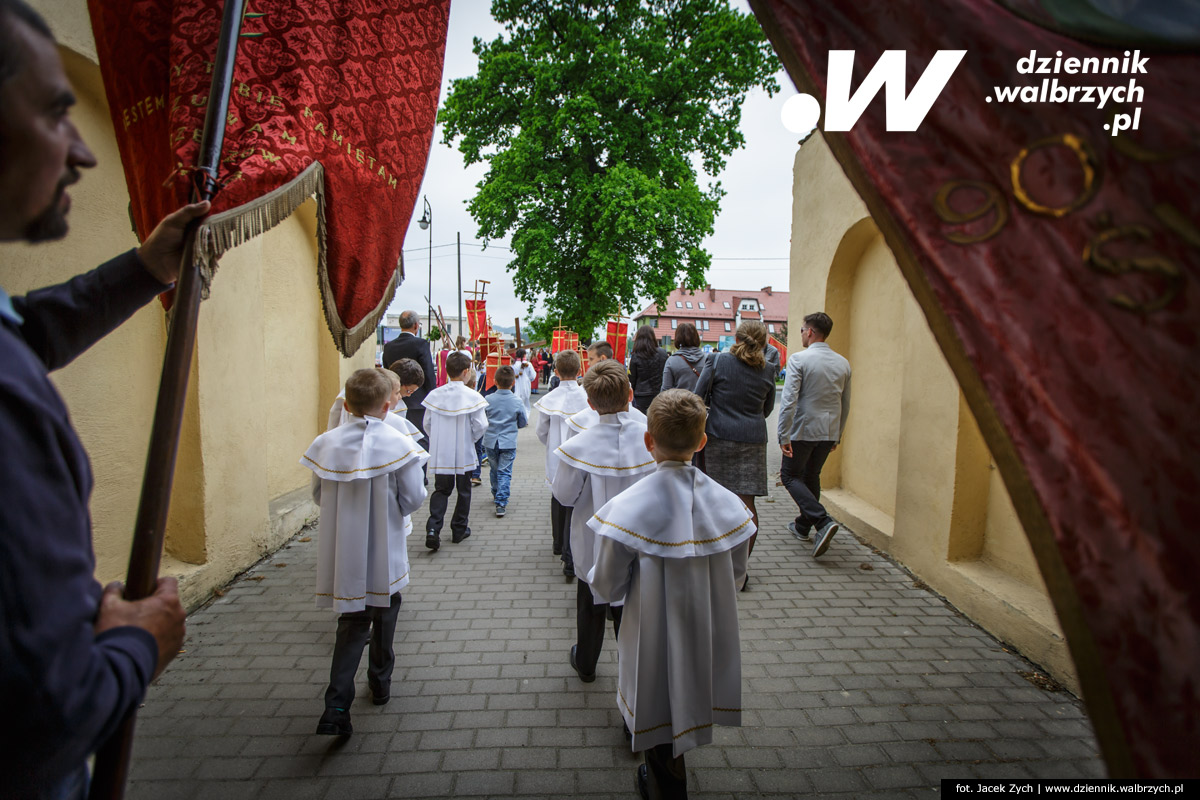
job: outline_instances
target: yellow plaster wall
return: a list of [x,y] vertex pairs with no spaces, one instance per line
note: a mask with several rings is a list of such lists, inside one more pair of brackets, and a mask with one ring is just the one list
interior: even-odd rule
[[[179,576],[185,604],[192,606],[281,543],[315,510],[307,496],[310,474],[298,464],[301,453],[323,428],[326,410],[350,371],[373,365],[374,349],[369,342],[350,359],[340,358],[325,327],[316,280],[315,215],[312,201],[275,229],[223,256],[210,299],[202,304],[174,482],[162,573]],[[90,505],[99,580],[124,577],[166,340],[165,314],[157,302],[146,307],[70,365],[52,375],[91,460],[96,482]],[[60,51],[79,101],[71,116],[100,163],[72,188],[71,234],[63,241],[35,246],[5,245],[0,265],[0,283],[13,295],[65,280],[137,245],[127,212],[128,195],[98,69],[83,0],[35,3],[60,39]]]
[[[99,575],[110,578],[124,573],[128,555],[165,340],[164,314],[161,307],[153,304],[140,310],[124,325],[71,364],[51,376],[67,403],[72,419],[91,460],[96,480],[91,505]],[[75,53],[60,49],[68,74],[80,100],[71,117],[99,160],[99,167],[85,172],[83,180],[70,188],[73,204],[70,235],[62,241],[36,245],[5,244],[0,262],[0,282],[12,295],[61,282],[137,245],[127,213],[123,174],[97,69]],[[120,187],[118,202],[113,199],[113,186]]]
[[860,537],[891,554],[976,622],[1023,652],[1069,686],[1077,686],[1074,668],[1028,543],[997,470],[953,376],[880,233],[819,134],[804,144],[795,158],[789,327],[799,331],[804,314],[823,309],[835,320],[829,346],[848,357],[853,368],[851,414],[842,446],[832,455],[822,475],[823,501],[831,513]]
[[851,389],[852,412],[849,417],[841,451],[840,481],[845,485],[852,486],[859,497],[889,516],[895,515],[900,435],[900,404],[896,402],[903,375],[905,335],[904,318],[906,289],[880,234],[876,230],[855,264],[837,265],[854,272],[848,312],[835,322],[834,330],[843,334],[830,345],[837,349],[840,340],[848,340],[849,347],[839,350],[852,364]]

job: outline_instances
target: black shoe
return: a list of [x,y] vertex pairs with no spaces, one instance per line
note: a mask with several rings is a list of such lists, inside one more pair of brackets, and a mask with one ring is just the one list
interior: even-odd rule
[[452,533],[452,543],[456,544],[461,542],[470,537],[471,531],[469,527],[461,534],[457,533]]
[[558,556],[562,556],[562,547],[559,545],[555,545],[552,549],[553,555]]
[[425,546],[432,551],[437,552],[440,546],[440,538],[438,533],[430,531],[426,533]]
[[348,710],[327,707],[320,720],[315,733],[321,735],[350,736],[353,730]]
[[642,800],[649,800],[648,775],[648,770],[647,765],[643,764],[638,767],[635,784],[635,788]]
[[741,587],[739,591],[742,592],[746,592],[748,588],[749,584],[749,578],[748,574],[747,574]]
[[596,676],[595,672],[589,674],[582,672],[577,664],[577,645],[572,645],[570,650],[569,661],[570,665],[576,672],[581,681],[585,683],[595,682]]
[[390,685],[388,688],[376,687],[369,687],[373,704],[377,706],[384,705],[388,703],[390,699]]

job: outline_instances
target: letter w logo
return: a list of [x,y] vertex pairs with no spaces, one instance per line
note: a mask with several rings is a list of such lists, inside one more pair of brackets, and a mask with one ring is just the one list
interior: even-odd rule
[[906,98],[906,55],[904,50],[886,50],[852,97],[850,91],[854,57],[853,50],[831,50],[829,54],[828,79],[825,114],[825,130],[839,132],[850,131],[881,87],[885,86],[886,129],[890,132],[916,130],[966,54],[966,50],[939,50]]

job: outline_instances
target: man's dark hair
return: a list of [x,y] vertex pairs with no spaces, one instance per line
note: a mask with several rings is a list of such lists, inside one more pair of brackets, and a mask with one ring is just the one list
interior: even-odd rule
[[832,330],[833,324],[832,320],[825,312],[815,312],[804,317],[805,324],[819,333],[823,339],[827,338]]
[[423,386],[425,382],[425,377],[424,372],[420,364],[416,360],[406,358],[397,360],[390,365],[389,369],[398,376],[401,381],[402,385],[414,385]]
[[515,372],[511,366],[507,365],[503,365],[496,370],[494,377],[494,381],[496,386],[501,389],[511,389],[515,383]]
[[614,358],[614,352],[612,346],[606,341],[598,340],[589,345],[587,349],[598,357],[601,356],[608,359]]
[[467,370],[471,367],[471,359],[465,354],[457,351],[448,355],[446,361],[446,369],[447,377],[451,379],[457,379]]
[[20,56],[22,48],[18,44],[14,21],[21,21],[50,40],[54,40],[53,33],[41,15],[21,0],[0,0],[0,85],[18,73],[21,67]]

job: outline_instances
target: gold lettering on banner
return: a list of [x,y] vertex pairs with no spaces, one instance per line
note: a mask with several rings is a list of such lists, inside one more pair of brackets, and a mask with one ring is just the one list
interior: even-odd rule
[[[952,225],[961,225],[979,220],[994,212],[995,218],[991,226],[983,233],[972,235],[956,231],[947,232],[942,235],[950,241],[959,244],[971,244],[981,242],[994,237],[1008,222],[1009,213],[1004,196],[996,186],[987,182],[971,180],[953,180],[943,185],[936,194],[934,201],[935,212],[942,221]],[[981,191],[985,195],[982,203],[972,211],[961,212],[955,211],[949,204],[951,196],[960,189]]]
[[1178,295],[1182,285],[1182,272],[1173,260],[1156,254],[1128,257],[1111,257],[1104,252],[1105,245],[1121,240],[1149,241],[1154,235],[1147,226],[1139,224],[1128,224],[1108,228],[1095,235],[1083,249],[1083,259],[1091,268],[1108,275],[1117,276],[1135,272],[1150,274],[1166,279],[1166,288],[1156,297],[1144,302],[1138,302],[1123,291],[1109,297],[1110,302],[1123,309],[1144,314],[1162,309]]
[[[301,119],[312,119],[312,131],[326,138],[339,151],[344,151],[353,163],[362,165],[367,172],[382,179],[388,188],[394,189],[398,187],[398,179],[377,156],[373,155],[369,149],[346,140],[346,134],[336,129],[327,129],[326,124],[317,118],[311,107],[305,106],[300,113]],[[283,130],[280,134],[281,139],[291,144],[297,144],[297,138]]]
[[121,113],[124,128],[128,129],[132,126],[144,120],[149,116],[166,108],[166,96],[148,96],[123,109]]
[[275,163],[279,161],[280,157],[275,154],[267,149],[263,148],[262,151],[263,158],[270,163]]
[[[1086,205],[1097,193],[1101,182],[1098,178],[1099,162],[1095,152],[1087,141],[1072,134],[1062,134],[1040,139],[1020,151],[1011,163],[1010,172],[1013,191],[1017,201],[1032,213],[1061,218]],[[1050,146],[1065,146],[1075,154],[1083,171],[1083,186],[1073,201],[1066,206],[1054,207],[1043,205],[1035,201],[1027,192],[1022,181],[1022,172],[1025,161],[1034,152]]]

